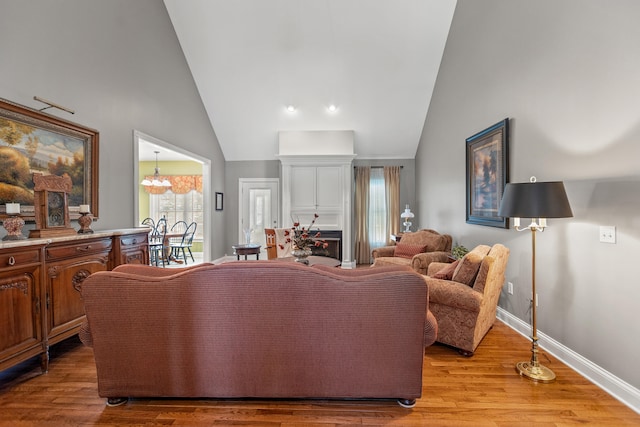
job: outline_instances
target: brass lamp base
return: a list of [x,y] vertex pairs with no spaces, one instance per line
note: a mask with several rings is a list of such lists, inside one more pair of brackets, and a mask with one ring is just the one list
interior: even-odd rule
[[550,369],[542,365],[538,364],[533,364],[529,361],[525,362],[520,362],[516,364],[516,370],[520,375],[528,378],[534,381],[539,382],[546,383],[550,383],[555,381],[556,377],[555,373]]

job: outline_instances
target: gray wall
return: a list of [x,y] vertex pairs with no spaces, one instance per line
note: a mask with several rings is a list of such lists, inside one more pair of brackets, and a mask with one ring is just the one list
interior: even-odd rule
[[[594,0],[532,1],[524,0],[459,0],[416,159],[417,187],[420,220],[454,236],[454,240],[470,247],[483,243],[502,242],[511,249],[506,279],[515,284],[515,295],[502,294],[500,307],[529,322],[528,301],[531,289],[531,233],[465,224],[465,138],[506,117],[511,117],[510,182],[525,182],[533,174],[541,181],[564,180],[574,218],[549,220],[549,228],[537,238],[537,283],[539,298],[538,324],[539,330],[635,387],[640,387],[640,374],[635,359],[640,351],[640,322],[636,319],[640,297],[635,256],[640,252],[640,112],[640,28],[637,24],[640,2],[629,0],[602,1]],[[617,226],[617,244],[599,243],[599,225]]]
[[[109,229],[133,226],[134,199],[133,130],[138,130],[212,160],[212,191],[224,191],[224,159],[215,134],[207,117],[163,2],[159,0],[57,0],[53,2],[45,0],[0,0],[2,15],[0,30],[0,55],[2,62],[0,96],[35,109],[45,106],[32,99],[36,95],[75,110],[75,115],[52,109],[47,112],[100,131],[99,188],[100,217],[94,229]],[[214,213],[212,226],[207,228],[213,241],[212,256],[222,255],[224,248],[215,237],[222,234],[224,214]]]

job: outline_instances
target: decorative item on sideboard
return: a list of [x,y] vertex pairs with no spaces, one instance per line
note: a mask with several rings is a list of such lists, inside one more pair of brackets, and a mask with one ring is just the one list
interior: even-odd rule
[[90,208],[88,204],[81,204],[79,207],[79,212],[81,216],[77,219],[81,227],[78,231],[78,234],[90,234],[94,232],[91,228],[91,225],[93,218],[90,212]]
[[3,220],[3,226],[7,232],[7,235],[3,237],[2,241],[13,240],[22,240],[27,238],[22,233],[22,229],[25,223],[23,219],[20,216],[20,203],[8,203],[4,206],[6,207],[6,212],[9,217]]

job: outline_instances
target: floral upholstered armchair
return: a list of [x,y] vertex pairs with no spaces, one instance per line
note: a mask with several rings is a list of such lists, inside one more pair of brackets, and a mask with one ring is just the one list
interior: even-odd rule
[[424,275],[427,274],[427,269],[430,263],[435,262],[449,262],[451,254],[452,240],[451,236],[446,234],[442,234],[430,229],[422,229],[415,232],[408,233],[404,233],[400,242],[395,246],[387,246],[375,249],[371,252],[374,259],[373,267],[393,265],[402,265],[411,267],[417,272]]
[[428,274],[425,278],[429,289],[429,309],[436,318],[438,325],[437,341],[454,347],[464,356],[471,356],[495,322],[498,301],[505,279],[505,272],[509,255],[509,249],[500,243],[493,246],[479,245],[458,261],[448,264],[433,262],[428,269]]

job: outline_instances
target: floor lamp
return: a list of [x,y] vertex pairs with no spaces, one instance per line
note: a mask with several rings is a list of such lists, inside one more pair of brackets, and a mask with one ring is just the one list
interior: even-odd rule
[[[543,232],[547,226],[546,222],[547,218],[564,218],[573,216],[564,187],[563,182],[536,182],[536,178],[532,177],[529,183],[508,183],[505,188],[498,216],[513,218],[513,225],[517,231],[531,230],[532,240],[532,330],[532,353],[531,360],[527,362],[520,362],[516,364],[516,371],[521,375],[535,381],[546,383],[554,381],[556,376],[552,370],[538,363],[538,344],[536,316],[536,266],[535,262],[536,256],[536,232]],[[520,227],[520,218],[531,218],[531,224],[525,227]]]

